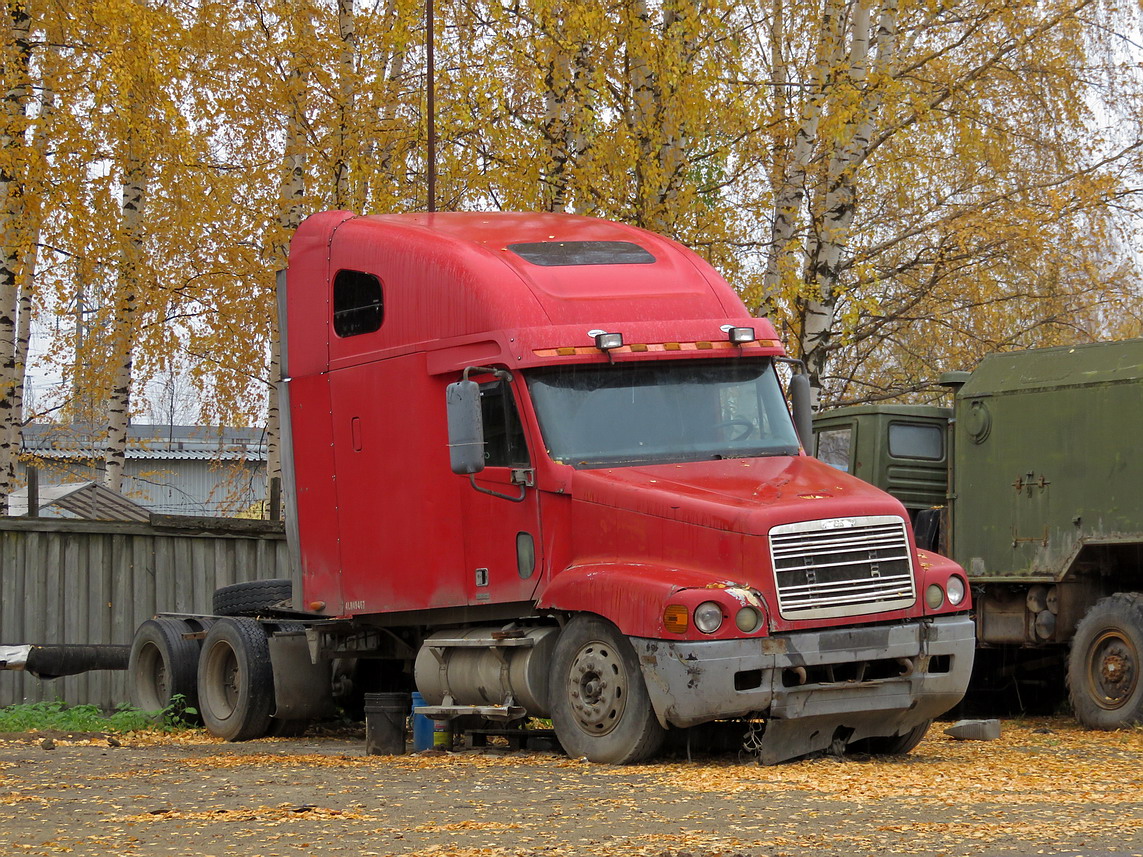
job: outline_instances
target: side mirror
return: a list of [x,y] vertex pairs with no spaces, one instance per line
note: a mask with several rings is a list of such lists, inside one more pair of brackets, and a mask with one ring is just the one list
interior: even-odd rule
[[484,439],[479,386],[475,381],[464,380],[447,385],[446,400],[450,465],[453,472],[462,475],[472,475],[484,470]]
[[813,454],[812,411],[812,394],[809,376],[805,374],[795,374],[791,377],[789,388],[795,427],[801,443],[807,454]]

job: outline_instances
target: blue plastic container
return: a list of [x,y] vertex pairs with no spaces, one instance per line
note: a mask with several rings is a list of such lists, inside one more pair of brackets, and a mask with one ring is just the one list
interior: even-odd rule
[[424,705],[423,696],[418,692],[412,692],[412,699],[413,743],[415,752],[432,749],[451,750],[452,742],[451,723],[447,720],[434,720],[422,714],[415,714],[416,709]]
[[414,750],[418,752],[433,748],[433,721],[424,715],[415,713],[417,708],[424,705],[423,696],[418,692],[412,692],[412,706],[413,740]]

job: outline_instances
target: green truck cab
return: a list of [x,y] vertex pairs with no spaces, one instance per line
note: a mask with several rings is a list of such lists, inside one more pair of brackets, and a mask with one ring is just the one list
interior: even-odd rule
[[974,590],[978,645],[976,684],[996,686],[1018,681],[1045,691],[1066,686],[1076,718],[1088,728],[1111,729],[1143,721],[1143,458],[1134,433],[1143,423],[1143,339],[988,355],[972,373],[952,373],[943,380],[954,392],[953,407],[886,405],[839,408],[815,416],[815,455],[895,495],[910,509],[920,547],[934,547],[966,568]]

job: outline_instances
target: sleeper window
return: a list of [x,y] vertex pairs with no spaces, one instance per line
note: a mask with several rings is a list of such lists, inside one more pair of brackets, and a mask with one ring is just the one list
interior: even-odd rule
[[352,270],[342,270],[336,275],[333,286],[333,322],[336,335],[343,338],[374,332],[380,328],[383,318],[382,286],[379,279],[374,275]]

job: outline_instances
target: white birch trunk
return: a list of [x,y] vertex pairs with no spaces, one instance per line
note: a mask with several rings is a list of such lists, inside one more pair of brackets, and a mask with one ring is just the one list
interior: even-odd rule
[[[117,293],[112,344],[113,373],[108,406],[108,424],[105,459],[105,486],[116,493],[122,491],[126,446],[131,414],[131,386],[133,375],[133,354],[140,293],[144,274],[143,257],[143,226],[148,185],[147,165],[140,151],[141,144],[134,132],[126,144],[128,152],[123,178],[122,199],[120,265],[117,278]],[[133,115],[138,116],[140,111],[132,110]]]
[[351,185],[352,154],[351,149],[355,135],[350,131],[355,118],[356,60],[355,0],[338,0],[338,23],[341,42],[339,62],[339,89],[337,147],[335,169],[335,208],[345,208],[360,209],[359,201],[355,199]]
[[[22,415],[20,390],[23,382],[23,362],[19,359],[20,325],[19,301],[21,273],[27,239],[25,211],[28,191],[27,176],[0,170],[0,514],[7,514],[8,497],[14,486],[16,460],[19,455]],[[31,20],[25,4],[9,3],[4,23],[12,56],[6,74],[7,89],[3,97],[0,138],[0,148],[17,154],[8,161],[17,165],[25,160],[16,151],[27,146],[27,104],[30,93],[29,73],[31,48],[30,36]]]
[[[308,86],[308,74],[301,58],[295,55],[294,64],[287,81],[287,92],[290,108],[286,137],[282,177],[279,193],[279,221],[281,241],[274,254],[278,271],[284,271],[287,264],[289,238],[300,224],[305,190],[306,145],[304,121]],[[282,468],[281,432],[282,428],[279,389],[281,381],[281,356],[280,323],[275,306],[271,319],[271,346],[267,411],[267,508],[269,508],[270,488],[275,480],[281,480]],[[303,16],[299,22],[300,39],[313,38],[307,18]],[[275,517],[278,510],[272,510],[270,516]]]
[[[791,277],[801,266],[800,254],[805,250],[794,241],[804,216],[805,190],[810,167],[816,155],[820,122],[844,38],[842,23],[844,11],[840,0],[827,0],[824,12],[810,90],[802,102],[798,125],[775,194],[766,267],[763,278],[763,305],[772,302],[782,294]],[[787,79],[784,58],[775,60],[778,79],[784,84]],[[771,44],[778,47],[773,38]],[[784,11],[778,6],[777,13]]]
[[564,21],[563,9],[557,9],[549,38],[552,43],[544,72],[544,114],[539,127],[547,145],[547,162],[543,168],[545,192],[544,209],[555,212],[566,211],[569,204],[576,163],[586,150],[586,130],[591,122],[590,65],[590,48],[582,43],[570,48],[565,45],[576,40],[577,36],[568,34]]
[[[819,389],[835,331],[836,310],[844,264],[844,254],[849,241],[857,203],[858,170],[870,151],[882,100],[881,89],[865,90],[859,107],[834,144],[825,183],[820,187],[821,201],[818,229],[811,236],[806,277],[810,289],[804,298],[801,349],[809,371],[812,386]],[[896,43],[896,3],[891,0],[884,5],[876,33],[872,40],[872,60],[870,25],[873,0],[862,0],[855,8],[848,66],[849,85],[858,90],[870,79],[871,62],[875,69],[875,77],[883,77],[891,73]]]
[[627,41],[626,58],[626,72],[630,96],[630,104],[627,120],[637,151],[637,160],[634,166],[635,179],[634,224],[651,228],[651,207],[647,204],[656,183],[653,172],[654,152],[652,133],[655,121],[656,90],[654,72],[647,58],[653,36],[646,0],[630,0],[629,12],[632,28]]

